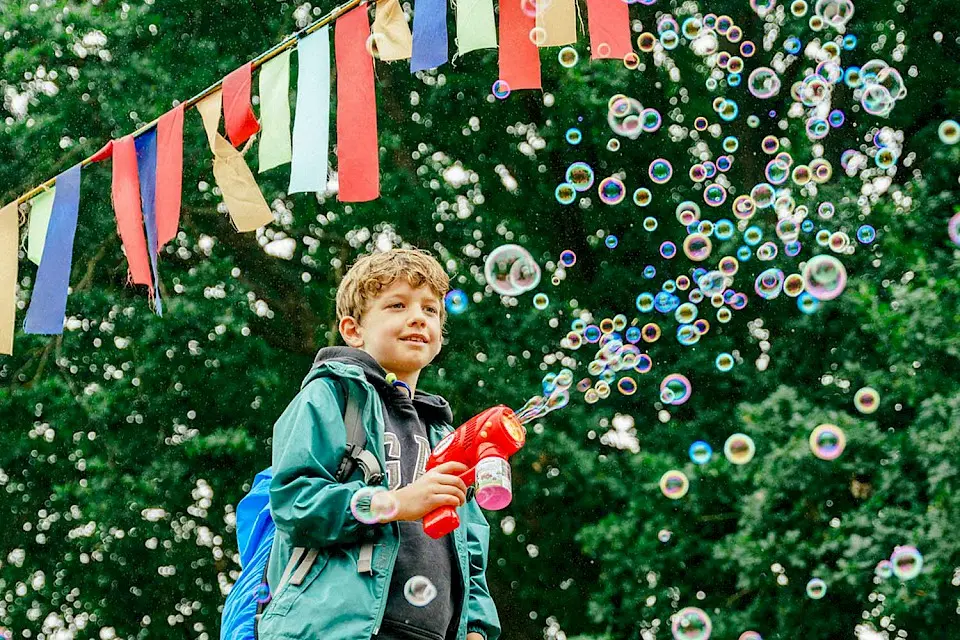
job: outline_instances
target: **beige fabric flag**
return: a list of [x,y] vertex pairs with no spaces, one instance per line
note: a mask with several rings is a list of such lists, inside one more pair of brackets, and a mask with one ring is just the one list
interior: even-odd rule
[[242,154],[229,143],[218,131],[222,108],[222,91],[218,90],[195,105],[201,115],[214,158],[213,170],[216,183],[220,187],[225,204],[238,231],[243,232],[252,231],[273,221],[273,215],[262,194]]
[[554,0],[548,3],[537,2],[536,23],[536,28],[544,30],[534,42],[541,47],[563,46],[576,43],[577,39],[576,24],[576,0]]
[[412,37],[410,29],[398,0],[380,0],[376,6],[376,13],[372,28],[379,58],[384,61],[392,61],[410,59],[412,55]]
[[19,224],[18,207],[16,200],[0,209],[0,354],[12,355],[16,308],[16,287],[18,275]]

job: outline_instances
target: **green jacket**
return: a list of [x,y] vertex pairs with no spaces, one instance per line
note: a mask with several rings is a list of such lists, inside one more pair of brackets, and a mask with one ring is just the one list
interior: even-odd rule
[[[366,447],[385,469],[383,409],[381,399],[357,366],[334,361],[317,365],[303,381],[301,390],[274,425],[272,462],[274,475],[270,490],[270,509],[277,529],[269,563],[268,580],[273,597],[262,616],[257,630],[260,640],[369,640],[380,628],[391,576],[401,542],[398,523],[367,525],[356,520],[350,509],[351,496],[365,484],[359,469],[344,483],[335,482],[335,472],[346,450],[346,433],[342,415],[344,401],[330,377],[335,376],[351,380],[350,391],[356,394],[367,436]],[[464,598],[457,640],[465,640],[467,632],[478,632],[488,640],[497,640],[501,631],[497,612],[485,578],[489,540],[489,525],[474,499],[457,510],[462,523],[453,533],[463,581]],[[431,447],[453,429],[449,424],[428,424]]]

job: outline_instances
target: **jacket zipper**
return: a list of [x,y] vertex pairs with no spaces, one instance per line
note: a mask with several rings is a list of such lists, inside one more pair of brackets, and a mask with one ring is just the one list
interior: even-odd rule
[[385,583],[384,592],[382,596],[373,635],[376,636],[380,629],[385,612],[386,605],[393,572],[396,560],[399,552],[400,540],[400,528],[397,524],[396,531],[397,541],[385,579]]

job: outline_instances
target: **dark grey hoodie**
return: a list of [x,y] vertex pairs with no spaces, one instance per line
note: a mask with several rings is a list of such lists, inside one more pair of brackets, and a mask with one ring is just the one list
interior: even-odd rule
[[[452,640],[456,638],[463,596],[460,572],[452,535],[435,540],[425,534],[421,522],[400,522],[400,546],[389,589],[383,622],[377,640]],[[344,347],[326,347],[317,352],[315,363],[334,360],[359,366],[383,402],[385,460],[390,489],[408,485],[423,474],[431,449],[428,437],[427,425],[439,423],[451,424],[453,417],[449,405],[442,397],[417,391],[412,401],[404,388],[387,383],[385,370],[371,355],[359,349]],[[408,580],[416,576],[426,577],[436,589],[436,597],[424,606],[414,606],[404,595],[404,588]]]

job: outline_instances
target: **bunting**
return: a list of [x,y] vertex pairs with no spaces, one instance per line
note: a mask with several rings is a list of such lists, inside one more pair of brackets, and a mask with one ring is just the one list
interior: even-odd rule
[[258,174],[268,170],[292,161],[290,122],[289,83],[291,50],[286,50],[262,66],[259,77],[259,89],[262,131],[258,152]]
[[[252,109],[251,90],[255,60],[242,65],[205,92],[206,97],[194,104],[200,113],[213,156],[213,174],[235,226],[241,232],[254,230],[273,221],[273,215],[246,162],[239,148],[261,132],[257,165],[260,173],[290,162],[289,192],[325,192],[328,180],[331,83],[330,23],[336,16],[337,124],[338,199],[345,202],[369,201],[380,196],[379,157],[373,54],[383,61],[410,59],[411,72],[435,68],[448,61],[447,0],[414,0],[413,33],[399,0],[379,0],[372,30],[364,3],[342,14],[339,7],[309,29],[313,34],[289,36],[279,52],[265,55],[259,78],[260,122]],[[112,195],[118,231],[129,266],[129,282],[148,285],[155,310],[161,314],[158,265],[160,250],[178,234],[182,196],[184,111],[192,101],[169,110],[145,133],[109,141],[97,153],[56,177],[55,184],[32,198],[25,241],[27,258],[40,267],[24,325],[27,333],[62,333],[79,202],[81,166],[113,157]],[[542,88],[538,47],[570,45],[577,40],[577,0],[536,1],[533,14],[525,13],[519,1],[503,3],[499,7],[499,78],[513,90]],[[19,227],[18,200],[0,209],[0,353],[12,353],[18,270]],[[632,50],[628,4],[620,0],[588,0],[591,59],[621,59]],[[455,6],[457,57],[479,49],[498,47],[498,37],[493,0],[459,0]],[[295,37],[299,55],[296,115],[292,130],[289,98],[291,49]],[[225,135],[218,133],[222,113]]]
[[36,265],[40,264],[44,249],[46,236],[54,202],[56,186],[55,186],[37,195],[31,201],[31,207],[27,237],[28,247],[27,251],[28,259]]
[[251,102],[252,63],[249,62],[227,75],[223,80],[222,89],[224,118],[227,135],[235,148],[240,146],[261,129],[253,112]]
[[51,335],[62,334],[67,301],[74,240],[77,224],[80,194],[81,165],[79,163],[58,176],[56,180],[57,190],[46,238],[46,244],[42,260],[39,266],[24,326],[25,333]]
[[157,251],[176,236],[179,225],[182,191],[183,155],[183,137],[184,105],[180,104],[160,118],[157,127],[156,211],[157,229]]
[[617,59],[621,60],[632,51],[628,5],[621,0],[587,0],[588,23],[591,51],[591,59]]
[[410,59],[412,55],[412,35],[404,13],[398,0],[380,0],[376,6],[376,12],[372,30],[379,58],[383,61],[392,61]]
[[200,113],[214,158],[213,168],[214,176],[235,227],[241,232],[253,231],[273,221],[273,216],[242,154],[218,133],[222,101],[222,92],[218,90],[196,104],[197,109]]
[[151,129],[137,138],[135,142],[140,193],[144,225],[146,230],[147,246],[152,274],[152,283],[150,287],[150,292],[157,315],[162,315],[162,307],[160,299],[157,260],[158,249],[157,236],[156,202],[157,196],[157,129]]
[[[412,53],[411,64],[411,73],[419,71],[438,67],[448,61],[447,4],[446,0],[415,0]],[[342,19],[338,20],[338,30]]]
[[365,47],[370,28],[366,6],[360,6],[347,13],[338,20],[335,35],[335,52],[337,68],[337,147],[339,188],[338,199],[343,202],[358,202],[379,198],[379,153],[377,127],[376,101],[372,57]]
[[316,32],[302,39],[298,45],[299,65],[297,99],[292,148],[292,164],[288,193],[307,192],[325,193],[327,183],[329,155],[330,45],[330,30],[327,25]]
[[152,287],[152,283],[146,242],[144,236],[136,150],[133,136],[129,135],[113,142],[113,166],[112,195],[118,230],[129,267],[128,281],[137,284]]
[[19,225],[18,206],[16,200],[0,208],[0,354],[13,354],[13,337],[15,329],[16,301],[16,287],[18,279],[18,265]]
[[538,1],[536,5],[536,32],[531,35],[537,45],[543,47],[562,46],[575,43],[577,38],[576,23],[576,0],[552,0],[548,2]]
[[530,40],[530,32],[535,26],[535,18],[524,13],[519,2],[510,1],[500,4],[500,39],[499,62],[499,79],[505,82],[511,90],[524,89],[541,89],[541,73],[538,47]]
[[487,48],[497,48],[497,42],[493,3],[492,0],[459,0],[456,6],[456,24],[457,34],[456,39],[459,56],[472,51]]

